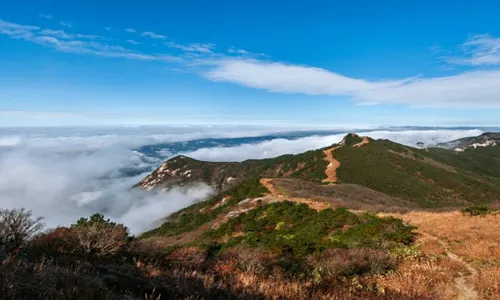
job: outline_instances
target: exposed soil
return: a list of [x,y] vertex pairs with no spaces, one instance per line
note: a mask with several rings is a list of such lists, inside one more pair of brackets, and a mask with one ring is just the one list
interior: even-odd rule
[[362,137],[362,141],[352,146],[355,147],[359,147],[361,146],[369,143],[369,139],[366,137]]
[[334,146],[336,147],[329,148],[323,151],[325,155],[325,160],[329,163],[325,171],[327,178],[322,180],[322,182],[329,183],[336,183],[337,181],[336,171],[340,166],[340,162],[333,157],[333,153],[334,151],[343,146]]
[[[333,153],[336,149],[344,146],[344,141],[343,141],[337,145],[339,146],[332,147],[325,150],[323,152],[325,156],[324,160],[328,162],[328,165],[325,171],[327,178],[323,179],[322,182],[327,183],[335,184],[338,180],[336,172],[338,168],[339,168],[341,164],[338,160],[334,158]],[[356,144],[352,145],[352,147],[360,147],[364,145],[369,143],[369,139],[366,137],[362,137],[362,141]]]

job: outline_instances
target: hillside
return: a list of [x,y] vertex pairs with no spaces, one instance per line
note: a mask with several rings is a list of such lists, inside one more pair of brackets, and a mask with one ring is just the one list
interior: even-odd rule
[[217,192],[210,199],[195,204],[169,216],[161,226],[146,233],[142,237],[162,236],[162,244],[183,244],[201,239],[205,233],[241,215],[257,210],[263,205],[286,201],[303,204],[317,210],[340,207],[363,211],[391,212],[430,209],[449,209],[484,203],[496,204],[500,198],[500,168],[493,164],[487,169],[470,157],[468,152],[458,152],[436,148],[423,150],[405,146],[386,140],[376,140],[349,134],[338,144],[296,155],[286,155],[270,159],[225,163],[203,162],[180,156],[167,161],[156,171],[141,182],[143,188],[164,188],[180,182],[184,184],[202,181],[215,187]]
[[[336,185],[330,190],[343,189],[343,184],[354,184],[381,193],[395,201],[405,202],[408,207],[434,208],[439,207],[462,206],[474,203],[490,203],[500,200],[500,146],[496,146],[461,152],[439,148],[419,149],[405,146],[386,140],[374,140],[349,134],[338,145],[310,151],[296,155],[285,155],[275,158],[260,160],[249,160],[241,162],[203,162],[183,156],[177,156],[165,162],[150,175],[143,179],[138,185],[147,189],[166,189],[177,184],[184,185],[197,182],[203,182],[212,186],[217,194],[228,191],[248,180],[256,180],[260,178],[286,178],[305,181],[315,185],[317,191],[323,191],[323,185]],[[301,193],[302,184],[298,181],[296,185],[289,185],[288,192]],[[309,187],[308,197],[314,196],[313,189]]]
[[[267,287],[259,290],[266,297],[296,298],[387,299],[476,299],[476,286],[482,294],[487,296],[494,279],[485,279],[485,284],[478,284],[476,267],[456,255],[453,251],[460,252],[442,237],[429,236],[431,229],[425,222],[439,222],[441,227],[450,214],[458,219],[478,225],[467,217],[459,218],[455,212],[429,213],[430,209],[448,211],[473,204],[485,204],[497,205],[500,198],[500,168],[496,154],[497,146],[470,149],[460,152],[441,148],[419,149],[405,146],[386,140],[376,140],[349,134],[338,144],[297,155],[287,155],[270,159],[225,163],[203,162],[183,157],[177,157],[165,162],[159,170],[140,184],[145,188],[166,188],[178,182],[189,184],[200,180],[215,187],[217,193],[209,199],[195,204],[169,216],[161,226],[141,235],[141,243],[164,249],[209,249],[216,254],[216,270],[222,274],[222,282],[232,282],[238,286],[249,284]],[[270,282],[266,279],[275,271],[288,278]],[[417,222],[426,229],[418,239],[412,222]],[[421,284],[421,290],[396,278],[408,278]],[[338,279],[356,282],[357,288],[347,287]],[[298,282],[306,286],[292,292],[288,290]],[[336,282],[339,290],[332,292],[332,280]],[[199,177],[185,174],[205,174]],[[437,266],[426,270],[428,264]],[[376,286],[371,285],[376,277]],[[469,228],[466,223],[461,228]]]

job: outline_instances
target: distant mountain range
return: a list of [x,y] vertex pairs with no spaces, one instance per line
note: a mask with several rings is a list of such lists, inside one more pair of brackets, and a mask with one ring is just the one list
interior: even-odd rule
[[456,150],[454,151],[460,152],[464,151],[468,149],[476,149],[480,147],[484,148],[485,147],[495,146],[500,143],[500,133],[488,132],[476,137],[468,137],[444,143],[437,144],[437,146],[442,148]]

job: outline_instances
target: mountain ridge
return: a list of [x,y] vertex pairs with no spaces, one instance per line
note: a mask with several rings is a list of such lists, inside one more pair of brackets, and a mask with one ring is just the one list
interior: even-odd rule
[[402,145],[388,140],[375,140],[350,133],[346,135],[342,141],[330,146],[293,155],[284,155],[273,158],[258,160],[253,159],[240,162],[209,162],[197,160],[182,155],[169,159],[151,174],[142,180],[137,186],[146,189],[168,189],[176,185],[187,185],[198,182],[203,182],[213,187],[216,195],[223,193],[241,184],[247,179],[272,178],[282,178],[299,179],[311,182],[317,185],[332,184],[356,184],[401,200],[417,203],[422,208],[454,206],[463,206],[473,203],[487,203],[499,201],[500,189],[495,186],[500,182],[500,161],[487,168],[476,162],[477,158],[493,160],[488,155],[463,153],[439,148],[420,149]]

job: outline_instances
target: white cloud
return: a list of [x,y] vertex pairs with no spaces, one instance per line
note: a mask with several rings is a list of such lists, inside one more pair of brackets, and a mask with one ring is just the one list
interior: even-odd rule
[[129,28],[125,29],[125,31],[131,33],[135,33],[136,31],[136,30],[132,28]]
[[320,68],[251,59],[234,58],[228,59],[205,61],[207,65],[211,66],[203,75],[212,80],[217,81],[230,82],[249,87],[267,90],[272,92],[289,93],[299,93],[313,95],[345,96],[361,104],[406,104],[414,106],[443,107],[500,107],[500,70],[467,72],[451,76],[428,78],[412,78],[397,80],[372,81],[363,79],[353,78]]
[[129,43],[135,45],[140,44],[134,40],[133,40],[130,39],[126,41]]
[[164,44],[169,47],[178,49],[189,52],[196,52],[210,54],[208,53],[213,53],[213,51],[215,47],[215,45],[210,43],[197,43],[185,45],[183,45],[176,43],[172,42],[168,42]]
[[166,36],[159,34],[153,33],[155,32],[146,31],[141,34],[143,36],[149,37],[153,39],[165,39],[166,37]]
[[62,21],[58,23],[60,24],[60,25],[64,27],[71,28],[72,28],[72,25],[70,23],[63,21]]
[[103,37],[97,35],[79,34],[74,34],[66,33],[65,31],[61,30],[44,29],[40,31],[40,35],[52,36],[55,37],[63,39],[79,39],[77,38],[86,39],[99,39]]
[[104,27],[104,30],[108,31],[112,31],[112,28],[110,27]]
[[500,38],[485,34],[475,35],[469,38],[462,46],[462,48],[465,54],[463,57],[456,57],[448,58],[448,61],[455,64],[470,65],[478,66],[483,65],[500,65]]
[[227,52],[233,54],[240,54],[245,55],[250,54],[250,52],[243,49],[239,49],[232,47],[230,48],[229,48]]

